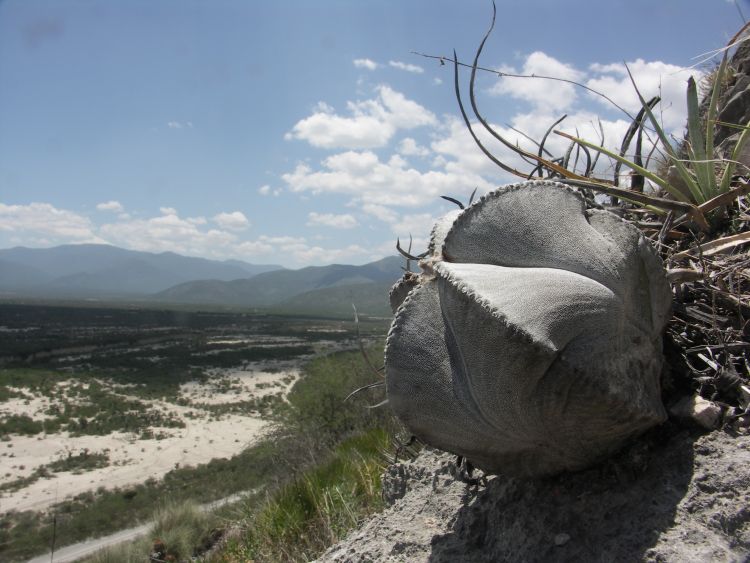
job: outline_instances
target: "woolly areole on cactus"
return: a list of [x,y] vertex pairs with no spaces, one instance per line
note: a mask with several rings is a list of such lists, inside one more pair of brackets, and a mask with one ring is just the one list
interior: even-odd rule
[[420,262],[422,274],[409,276],[395,285],[391,298],[396,313],[386,344],[386,382],[389,405],[410,431],[426,443],[463,456],[482,469],[514,475],[533,476],[583,468],[611,453],[630,437],[666,419],[660,398],[661,336],[669,314],[671,295],[660,260],[638,229],[608,211],[586,210],[582,196],[560,182],[542,181],[510,185],[491,192],[463,211],[450,213],[435,224],[428,256]]

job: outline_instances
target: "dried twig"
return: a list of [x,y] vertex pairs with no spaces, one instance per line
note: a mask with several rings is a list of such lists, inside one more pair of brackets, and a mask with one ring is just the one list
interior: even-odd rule
[[360,332],[358,315],[356,307],[353,303],[352,305],[354,312],[354,319],[355,323],[356,335],[360,351],[363,358],[366,364],[373,374],[382,379],[383,375],[380,369],[375,368],[368,355],[365,349],[363,341]]
[[[527,75],[504,72],[489,68],[478,66],[477,70],[488,72],[497,76],[502,77],[526,79],[536,79],[549,80],[568,83],[581,88],[591,93],[604,99],[631,119],[635,118],[626,110],[609,97],[601,92],[573,80],[550,76],[535,74]],[[411,53],[423,57],[440,61],[441,65],[444,65],[446,61],[456,65],[471,68],[471,65],[458,61],[454,51],[454,58],[427,54],[416,51],[411,51]]]

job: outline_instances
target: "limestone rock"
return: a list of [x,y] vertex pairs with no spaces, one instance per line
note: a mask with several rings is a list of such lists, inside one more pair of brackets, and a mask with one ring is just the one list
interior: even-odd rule
[[720,427],[722,416],[722,410],[720,406],[697,395],[682,398],[674,406],[670,408],[670,413],[679,420],[696,424],[701,427],[710,430]]

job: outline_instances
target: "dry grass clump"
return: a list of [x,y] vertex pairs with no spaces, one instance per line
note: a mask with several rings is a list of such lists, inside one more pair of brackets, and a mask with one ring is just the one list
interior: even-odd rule
[[141,563],[145,561],[168,561],[175,562],[192,560],[218,539],[218,518],[195,503],[190,501],[170,502],[157,508],[154,513],[154,524],[145,537],[102,550],[86,560],[92,563]]
[[[681,392],[692,391],[724,408],[724,424],[736,430],[750,426],[750,375],[748,332],[750,325],[750,255],[743,245],[750,242],[750,197],[741,194],[728,206],[713,235],[695,233],[687,228],[672,230],[666,236],[663,231],[651,237],[660,250],[667,266],[674,297],[673,314],[667,329],[668,350],[673,371],[670,391]],[[747,181],[742,179],[737,184],[746,188]]]
[[210,561],[225,563],[245,561],[308,561],[316,557],[359,525],[365,518],[383,507],[380,477],[385,468],[381,452],[390,446],[389,434],[381,429],[375,429],[362,435],[347,440],[338,446],[327,461],[304,472],[295,479],[269,494],[259,506],[249,507],[249,513],[243,520],[239,530]]

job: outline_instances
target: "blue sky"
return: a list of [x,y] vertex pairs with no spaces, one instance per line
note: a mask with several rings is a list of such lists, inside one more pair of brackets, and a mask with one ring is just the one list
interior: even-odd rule
[[[65,243],[101,242],[138,250],[179,252],[188,255],[299,267],[334,262],[360,264],[392,254],[396,237],[415,236],[415,252],[424,248],[432,219],[451,208],[440,194],[466,199],[475,186],[481,193],[510,180],[485,159],[468,138],[453,95],[452,69],[411,51],[449,56],[455,47],[461,59],[470,60],[488,24],[492,5],[488,0],[206,1],[4,0],[0,2],[0,248],[15,246],[45,247]],[[684,85],[689,72],[699,76],[702,66],[686,71],[701,53],[722,47],[750,15],[749,0],[626,0],[608,1],[498,0],[498,24],[486,47],[482,65],[510,72],[548,74],[583,82],[607,94],[631,112],[638,106],[621,64],[626,61],[646,94],[662,92],[664,125],[678,134],[684,121]],[[562,83],[533,79],[507,79],[484,73],[478,82],[478,101],[492,123],[515,139],[510,124],[537,139],[556,118],[568,113],[563,129],[596,139],[591,123],[601,117],[608,143],[616,146],[629,121],[625,115],[584,91]],[[563,152],[565,144],[555,138],[549,146]]]

